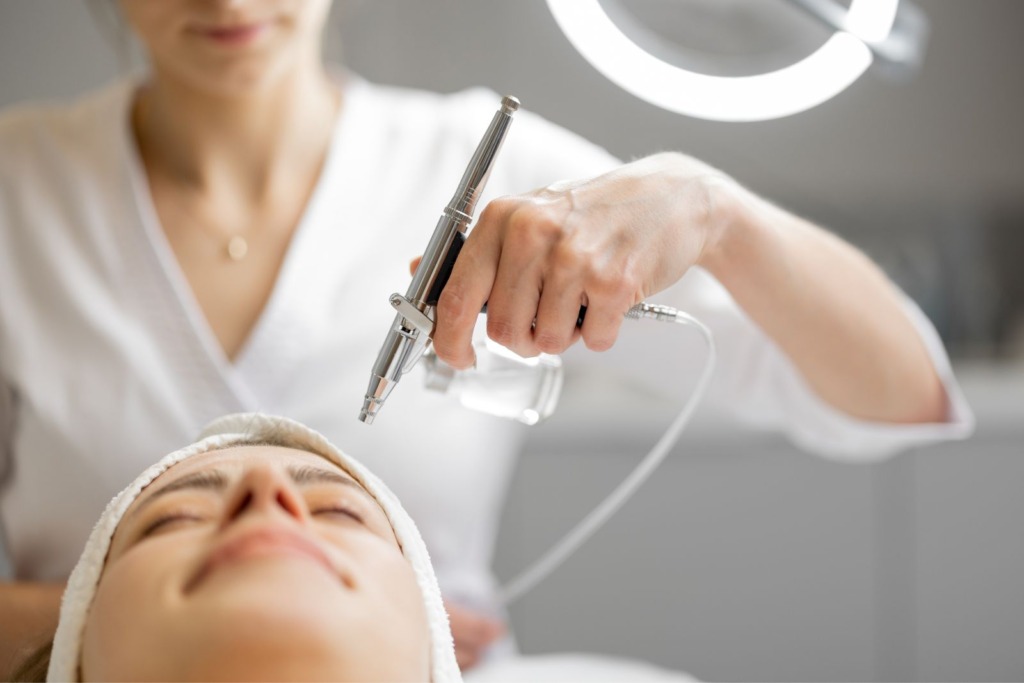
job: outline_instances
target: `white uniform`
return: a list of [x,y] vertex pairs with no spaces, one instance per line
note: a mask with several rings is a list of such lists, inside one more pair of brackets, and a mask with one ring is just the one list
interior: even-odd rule
[[[409,260],[420,252],[500,100],[496,94],[478,89],[447,96],[377,86],[351,79],[321,178],[294,237],[271,298],[236,361],[228,362],[195,300],[160,227],[128,123],[133,83],[116,84],[71,106],[14,108],[0,117],[0,466],[5,475],[0,493],[3,529],[17,579],[60,579],[67,575],[104,503],[158,457],[192,441],[206,421],[228,412],[257,410],[287,415],[314,427],[358,457],[393,488],[422,530],[447,595],[485,603],[493,588],[489,569],[501,505],[526,427],[454,408],[450,400],[427,393],[418,375],[404,378],[371,428],[356,421],[372,364],[393,316],[387,295],[407,285]],[[909,306],[954,399],[948,424],[907,427],[861,424],[832,411],[809,392],[789,364],[706,273],[696,270],[672,290],[670,302],[710,324],[720,346],[721,361],[715,393],[749,418],[782,430],[818,451],[846,457],[880,456],[904,447],[967,434],[972,420],[949,371],[948,360],[930,324]],[[518,113],[490,179],[487,196],[526,191],[563,179],[593,176],[618,162],[601,149],[527,112]]]

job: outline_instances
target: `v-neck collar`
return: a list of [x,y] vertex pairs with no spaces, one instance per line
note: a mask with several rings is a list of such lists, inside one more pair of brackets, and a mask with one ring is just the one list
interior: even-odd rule
[[182,338],[186,337],[192,362],[204,364],[220,377],[244,410],[260,410],[266,401],[253,390],[263,383],[258,375],[266,373],[266,363],[280,362],[302,349],[289,349],[288,339],[291,331],[284,325],[289,303],[303,298],[303,280],[308,287],[309,275],[304,256],[317,248],[317,232],[342,227],[324,215],[345,215],[345,209],[338,206],[330,190],[342,187],[350,201],[360,193],[360,188],[336,180],[339,176],[355,181],[360,175],[354,171],[361,161],[348,153],[361,149],[354,139],[366,84],[357,77],[343,74],[337,79],[344,92],[322,168],[290,241],[269,297],[233,362],[226,354],[201,308],[164,232],[154,204],[142,160],[131,126],[131,110],[140,81],[133,80],[126,84],[121,105],[120,136],[138,220],[134,221],[144,234],[144,241],[159,264],[159,288],[172,302],[168,309],[179,313]]

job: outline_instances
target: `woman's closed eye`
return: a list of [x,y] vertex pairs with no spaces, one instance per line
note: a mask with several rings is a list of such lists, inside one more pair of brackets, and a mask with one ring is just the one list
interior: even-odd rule
[[365,524],[364,519],[361,513],[352,507],[347,505],[334,503],[316,506],[311,509],[311,515],[315,517],[323,518],[330,521],[354,521],[360,524]]
[[324,531],[335,529],[340,532],[364,530],[391,543],[395,543],[395,538],[388,517],[375,501],[367,494],[354,490],[349,486],[325,486],[323,487],[311,487],[305,491],[306,506],[311,519]]
[[204,521],[206,518],[194,513],[184,512],[175,512],[161,515],[146,525],[138,537],[141,539],[146,538],[155,534],[172,530]]

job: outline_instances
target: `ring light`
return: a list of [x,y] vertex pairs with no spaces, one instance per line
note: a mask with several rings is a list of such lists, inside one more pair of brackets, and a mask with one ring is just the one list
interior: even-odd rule
[[752,76],[726,77],[695,73],[665,62],[644,50],[623,33],[603,9],[599,0],[546,0],[557,23],[570,42],[592,66],[610,80],[637,97],[667,110],[700,118],[721,121],[755,121],[779,118],[805,111],[826,101],[845,89],[864,73],[873,61],[873,55],[866,42],[880,42],[888,36],[894,24],[898,0],[852,0],[844,25],[846,30],[836,32],[813,54],[789,66],[772,72]]

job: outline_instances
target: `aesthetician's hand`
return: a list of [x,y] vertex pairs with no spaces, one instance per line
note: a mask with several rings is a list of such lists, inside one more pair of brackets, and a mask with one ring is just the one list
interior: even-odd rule
[[786,356],[817,396],[838,410],[860,420],[909,424],[941,423],[950,419],[945,385],[897,286],[863,252],[826,230],[759,197],[720,172],[684,154],[664,153],[642,159],[590,180],[561,184],[520,196],[491,201],[469,235],[438,302],[434,346],[438,357],[457,369],[472,365],[471,332],[483,302],[488,302],[487,333],[492,339],[526,357],[540,352],[561,353],[580,336],[574,326],[580,305],[589,307],[580,334],[590,349],[605,350],[615,342],[624,315],[631,306],[678,281],[693,264],[703,266],[729,293],[737,305]]
[[[561,183],[523,195],[498,198],[487,205],[468,237],[437,305],[437,321],[433,342],[438,357],[457,369],[471,366],[475,360],[471,340],[474,324],[484,302],[488,303],[487,332],[490,338],[523,356],[562,352],[581,337],[590,350],[606,350],[614,344],[624,315],[631,306],[677,282],[690,267],[715,248],[727,222],[726,204],[735,183],[722,173],[690,157],[674,153],[663,153],[632,162],[604,175],[589,180]],[[581,304],[588,307],[581,330],[575,326]]]
[[449,621],[453,636],[457,662],[461,670],[465,671],[477,665],[490,645],[506,633],[505,625],[501,621],[446,600],[444,604],[449,616]]

